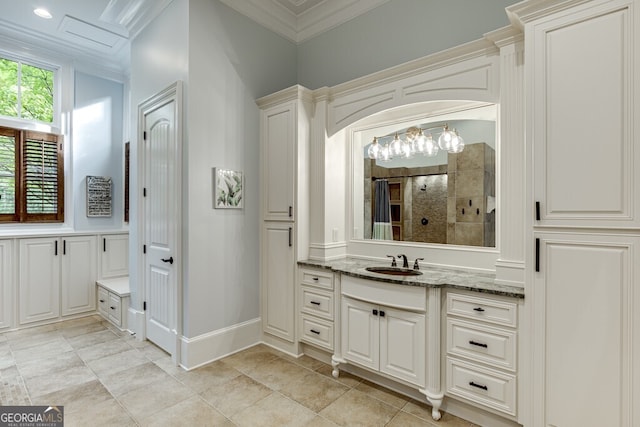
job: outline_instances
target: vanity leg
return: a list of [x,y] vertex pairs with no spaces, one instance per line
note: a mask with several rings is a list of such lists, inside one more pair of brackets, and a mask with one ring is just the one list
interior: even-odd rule
[[440,408],[442,404],[444,395],[433,396],[429,396],[428,394],[427,399],[432,406],[432,418],[437,421],[441,418]]
[[444,394],[441,393],[437,394],[431,393],[424,389],[420,389],[419,391],[425,394],[427,400],[432,407],[432,418],[437,421],[441,419],[441,414],[440,409],[443,402]]
[[338,378],[339,376],[339,366],[341,362],[334,357],[332,355],[331,364],[333,368],[332,372],[332,376],[335,378]]

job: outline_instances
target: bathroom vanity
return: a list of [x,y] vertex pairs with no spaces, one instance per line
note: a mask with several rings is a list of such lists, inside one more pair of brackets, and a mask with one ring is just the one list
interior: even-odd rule
[[350,364],[378,376],[420,392],[432,406],[432,417],[437,420],[441,417],[440,409],[446,399],[455,399],[515,422],[517,413],[518,307],[523,303],[524,293],[522,288],[495,284],[494,275],[453,269],[428,267],[418,270],[419,275],[401,276],[384,274],[367,271],[367,267],[388,265],[357,258],[346,258],[334,261],[299,261],[299,276],[297,292],[299,296],[298,324],[301,342],[331,354],[334,376],[338,377],[341,369],[349,369]]
[[[433,417],[439,418],[439,408],[481,425],[501,426],[580,425],[639,426],[640,410],[635,397],[640,387],[640,304],[638,266],[640,262],[640,188],[637,184],[640,150],[638,110],[640,103],[640,0],[526,0],[505,10],[512,24],[469,43],[328,88],[309,90],[298,86],[261,98],[263,183],[272,182],[263,204],[262,252],[263,342],[293,354],[328,355],[336,374],[347,369],[408,394],[419,391],[433,406]],[[476,142],[475,156],[450,156],[445,163],[388,167],[366,159],[373,142],[418,127],[424,131],[451,122],[467,125],[470,121],[488,123],[495,133],[461,132],[468,146]],[[368,265],[385,265],[386,255],[400,253],[428,260],[421,277],[389,277],[364,270]],[[372,180],[382,177],[390,182],[391,240],[374,239],[375,207]],[[431,186],[440,190],[442,205],[430,213],[420,200]],[[439,224],[438,241],[427,241],[425,230]],[[269,168],[273,158],[289,160],[285,168]],[[282,218],[273,218],[268,209],[282,204]],[[599,410],[584,411],[584,402],[597,401]],[[607,123],[607,133],[597,132],[594,123]]]

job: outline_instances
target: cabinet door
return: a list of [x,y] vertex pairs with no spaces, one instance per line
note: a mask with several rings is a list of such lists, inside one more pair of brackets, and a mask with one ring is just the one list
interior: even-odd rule
[[13,289],[13,266],[11,261],[12,257],[12,241],[6,240],[0,240],[0,325],[0,329],[6,328],[10,327],[12,322],[13,308],[12,287]]
[[96,292],[96,236],[75,236],[73,237],[66,237],[62,239],[62,263],[61,267],[62,311],[62,316],[95,310]]
[[422,387],[425,385],[426,350],[426,330],[425,315],[421,313],[416,313],[384,307],[380,307],[380,371]]
[[640,53],[640,44],[631,39],[637,32],[637,13],[628,2],[612,1],[592,1],[530,26],[526,36],[528,57],[526,61],[532,72],[528,90],[533,100],[533,116],[530,134],[534,149],[534,196],[539,205],[540,225],[601,226],[640,226],[640,194],[637,190],[637,168],[640,163],[640,151],[638,147],[638,117],[640,70],[632,59]]
[[262,279],[262,308],[263,330],[267,333],[274,335],[291,342],[295,341],[294,306],[295,258],[293,244],[294,240],[292,223],[265,222],[263,229],[262,255],[261,259]]
[[295,102],[291,102],[261,111],[261,134],[262,186],[263,220],[292,220],[293,216],[295,184],[295,144],[297,108]]
[[126,276],[129,274],[128,263],[129,265],[129,242],[128,235],[124,234],[118,234],[116,235],[102,235],[101,261],[100,272],[100,278],[104,278]]
[[[638,390],[638,376],[632,374],[640,369],[640,358],[633,351],[638,348],[640,317],[637,309],[640,305],[640,295],[637,291],[638,278],[633,273],[640,264],[640,237],[633,237],[580,234],[542,233],[536,235],[540,243],[539,271],[535,273],[532,296],[536,317],[531,329],[534,338],[532,358],[535,390],[534,425],[545,426],[637,426],[639,422],[637,405],[638,399],[631,390]],[[585,402],[590,402],[597,393],[597,410],[585,410]]]
[[20,312],[19,316],[20,324],[27,324],[33,322],[56,318],[60,316],[60,266],[61,246],[58,238],[20,239],[20,269],[19,292],[20,302],[19,306]]
[[379,307],[362,301],[342,297],[342,347],[343,357],[348,360],[369,368],[379,370],[379,340],[380,326],[377,312]]

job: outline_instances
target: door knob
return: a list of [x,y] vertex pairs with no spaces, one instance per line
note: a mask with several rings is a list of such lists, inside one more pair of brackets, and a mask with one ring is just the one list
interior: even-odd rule
[[173,264],[173,257],[171,257],[167,259],[161,259],[161,261],[166,263]]

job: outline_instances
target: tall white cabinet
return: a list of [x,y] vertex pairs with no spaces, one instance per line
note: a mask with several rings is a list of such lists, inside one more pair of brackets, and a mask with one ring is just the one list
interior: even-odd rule
[[640,264],[640,120],[640,0],[613,1],[595,0],[591,1],[562,1],[553,3],[534,1],[510,8],[524,24],[527,110],[527,138],[529,149],[528,193],[530,197],[529,259],[526,298],[530,305],[532,405],[529,412],[530,426],[640,426],[640,408],[637,404],[640,385]]
[[257,100],[261,113],[260,117],[261,135],[260,145],[261,167],[261,217],[262,221],[261,244],[261,290],[263,331],[265,341],[286,351],[297,352],[297,340],[295,316],[296,304],[296,261],[308,257],[309,213],[308,209],[309,189],[308,178],[311,98],[310,91],[300,86],[295,86]]

